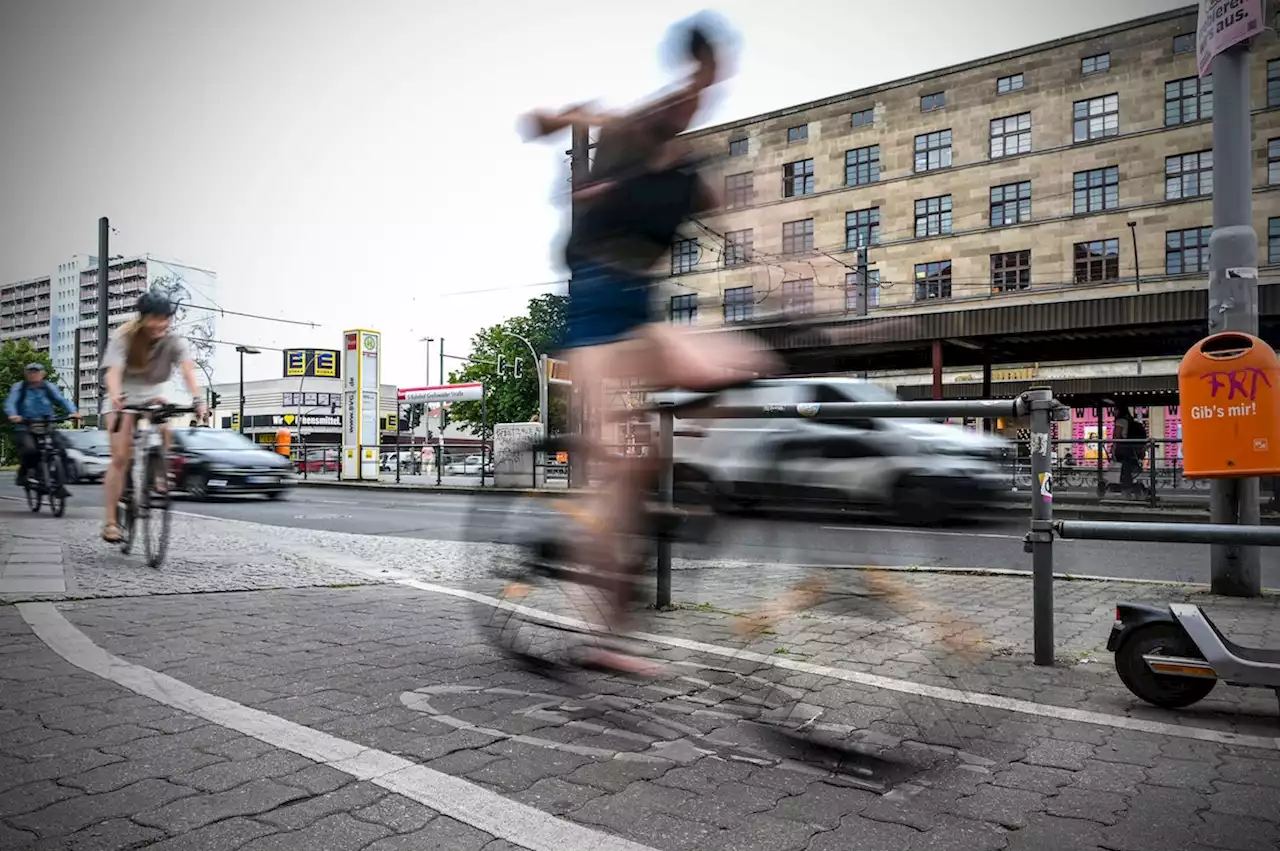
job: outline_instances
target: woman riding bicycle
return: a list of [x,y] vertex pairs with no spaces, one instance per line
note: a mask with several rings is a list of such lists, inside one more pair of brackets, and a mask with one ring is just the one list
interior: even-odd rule
[[[716,195],[699,176],[679,135],[689,127],[707,90],[721,78],[723,51],[716,48],[712,26],[682,24],[676,31],[682,43],[682,58],[694,68],[677,90],[629,114],[607,115],[576,107],[557,114],[533,113],[533,136],[545,136],[577,123],[601,129],[588,181],[573,188],[573,217],[565,257],[572,278],[565,348],[574,382],[582,394],[584,417],[596,435],[605,434],[618,413],[605,404],[607,384],[635,381],[650,389],[714,390],[775,369],[774,358],[723,336],[698,335],[654,318],[651,309],[655,293],[651,270],[671,246],[681,221],[718,205]],[[616,628],[623,613],[630,580],[619,558],[619,536],[633,530],[642,512],[643,484],[657,459],[616,458],[607,453],[595,453],[609,468],[606,475],[611,481],[597,508],[595,530],[579,539],[579,561],[619,579],[611,589],[606,625]],[[654,672],[653,665],[618,653],[598,651],[589,663],[636,674]]]
[[[137,305],[138,316],[122,325],[110,341],[102,362],[107,401],[103,408],[110,437],[111,461],[104,483],[105,518],[102,536],[105,541],[116,543],[122,539],[122,531],[116,522],[116,508],[122,493],[132,456],[134,428],[137,414],[122,411],[128,405],[162,404],[165,386],[171,378],[175,368],[180,368],[184,382],[192,396],[198,417],[202,420],[208,415],[196,379],[195,366],[184,338],[171,330],[171,319],[175,309],[169,298],[158,293],[147,293],[139,298]],[[166,445],[169,438],[164,426],[160,425]],[[168,483],[155,483],[160,488]]]

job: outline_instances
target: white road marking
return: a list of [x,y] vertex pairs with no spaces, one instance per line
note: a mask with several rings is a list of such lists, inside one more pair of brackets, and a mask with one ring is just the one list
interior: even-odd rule
[[955,530],[922,529],[914,528],[906,530],[900,528],[857,526],[821,526],[823,530],[837,531],[862,532],[899,535],[905,531],[908,535],[921,535],[978,538],[998,539],[1022,541],[1023,535],[972,532]]
[[528,851],[656,851],[646,846],[558,818],[536,808],[515,801],[464,780],[379,750],[360,745],[200,690],[167,675],[124,660],[103,650],[47,603],[24,603],[17,606],[22,617],[44,643],[70,664],[155,701],[302,756],[401,795]]
[[[1020,714],[1186,739],[1280,751],[1280,738],[1246,735],[1044,704],[985,693],[935,686],[861,672],[820,665],[790,658],[764,655],[681,638],[633,632],[630,638],[719,657],[748,661],[890,691],[950,702],[996,709]],[[579,628],[589,627],[585,622],[559,615],[555,615],[474,592],[433,584],[410,578],[394,578],[384,573],[383,578],[416,589],[460,598],[490,606],[517,611],[529,617]]]

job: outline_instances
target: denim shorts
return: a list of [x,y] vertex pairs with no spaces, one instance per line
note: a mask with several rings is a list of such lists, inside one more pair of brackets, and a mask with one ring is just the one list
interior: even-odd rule
[[575,260],[570,262],[571,279],[565,338],[561,344],[564,349],[587,347],[619,341],[628,337],[651,320],[652,281],[646,276],[635,275],[588,261]]

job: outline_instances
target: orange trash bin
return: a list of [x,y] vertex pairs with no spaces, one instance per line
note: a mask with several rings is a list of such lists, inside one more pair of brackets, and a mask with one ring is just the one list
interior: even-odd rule
[[286,428],[282,428],[277,431],[275,444],[275,448],[278,453],[286,457],[290,457],[291,451],[291,432]]
[[1190,349],[1181,361],[1178,374],[1182,427],[1184,475],[1188,478],[1217,478],[1270,476],[1280,473],[1280,367],[1275,350],[1257,336],[1236,332],[1225,332],[1206,337]]

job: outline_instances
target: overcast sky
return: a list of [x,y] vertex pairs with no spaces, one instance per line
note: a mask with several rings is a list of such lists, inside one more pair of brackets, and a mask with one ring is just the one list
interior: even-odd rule
[[[520,112],[588,99],[623,106],[671,80],[656,50],[669,24],[703,8],[688,0],[562,4],[526,0],[450,2],[439,0],[0,0],[0,282],[46,274],[71,254],[96,252],[97,218],[106,214],[117,231],[111,253],[147,253],[218,271],[221,307],[316,323],[316,329],[229,317],[220,320],[219,339],[261,345],[338,347],[343,329],[364,326],[384,332],[384,381],[412,387],[424,381],[424,336],[445,337],[448,354],[465,355],[473,332],[521,309],[528,298],[556,288],[535,285],[564,278],[553,249],[562,224],[568,138],[523,145],[514,129]],[[713,7],[732,22],[742,42],[739,69],[700,123],[720,123],[1186,5],[1166,0],[1085,0],[1017,5],[1004,0],[918,0],[912,4],[843,0],[726,0]],[[247,366],[249,378],[279,377],[281,359],[271,355]],[[235,355],[222,346],[214,378],[234,381]]]

